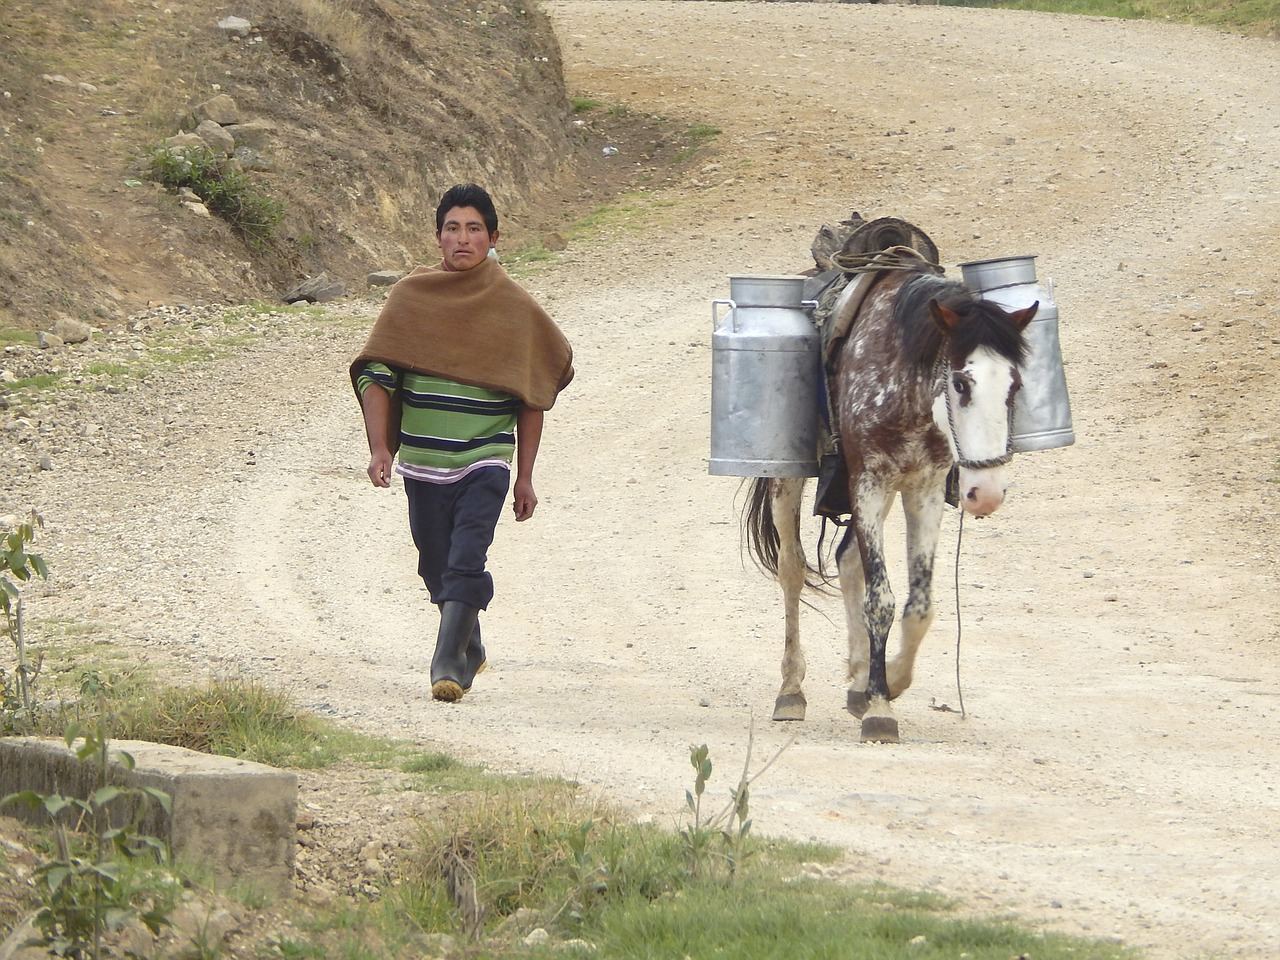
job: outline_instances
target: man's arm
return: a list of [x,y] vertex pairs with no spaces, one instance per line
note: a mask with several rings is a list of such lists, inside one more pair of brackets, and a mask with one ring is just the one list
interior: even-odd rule
[[388,391],[377,383],[370,383],[364,390],[361,401],[370,452],[370,458],[367,474],[375,487],[389,487],[392,468],[392,457],[387,436],[392,398]]
[[532,516],[538,502],[533,488],[532,477],[543,428],[544,412],[523,405],[517,414],[517,474],[515,482],[513,507],[517,521],[523,521]]

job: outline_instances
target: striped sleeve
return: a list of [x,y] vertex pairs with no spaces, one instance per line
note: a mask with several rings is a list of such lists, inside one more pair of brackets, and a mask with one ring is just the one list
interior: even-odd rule
[[397,392],[399,377],[396,372],[386,365],[378,362],[371,362],[361,370],[357,378],[357,388],[362,398],[369,385],[375,383],[387,390],[388,393],[393,395]]

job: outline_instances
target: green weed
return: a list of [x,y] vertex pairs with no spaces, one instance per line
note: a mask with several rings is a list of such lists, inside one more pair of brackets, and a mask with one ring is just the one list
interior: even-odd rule
[[283,217],[284,208],[281,203],[258,189],[245,173],[231,168],[207,149],[186,147],[178,149],[159,145],[150,154],[150,174],[153,179],[172,189],[187,187],[199,196],[211,212],[227,221],[249,246],[256,250],[264,250],[273,238],[275,229]]

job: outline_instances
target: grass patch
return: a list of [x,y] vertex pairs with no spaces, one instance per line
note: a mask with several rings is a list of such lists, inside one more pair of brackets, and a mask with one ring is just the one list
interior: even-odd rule
[[35,345],[37,342],[37,333],[34,331],[11,328],[0,328],[0,346],[19,344],[26,345]]
[[1044,12],[1136,19],[1159,20],[1229,29],[1259,36],[1280,37],[1280,9],[1274,0],[938,0],[942,5],[984,8],[1013,9]]
[[325,767],[341,759],[361,755],[375,763],[391,749],[388,744],[338,727],[294,706],[286,696],[253,681],[213,681],[202,686],[168,688],[148,697],[129,696],[121,702],[111,704],[115,738],[148,740],[274,765],[307,769]]
[[99,376],[113,378],[127,376],[133,373],[134,368],[126,364],[115,362],[106,362],[100,361],[88,364],[83,371],[87,376]]
[[[560,231],[567,240],[574,241],[587,240],[611,231],[636,230],[646,226],[655,210],[676,205],[675,201],[662,199],[646,193],[634,193],[621,196],[617,202],[598,207],[574,221]],[[505,269],[515,277],[526,277],[536,273],[539,267],[557,260],[559,256],[539,242],[534,242],[520,248],[513,253],[502,253],[502,262]]]
[[572,109],[575,114],[587,112],[600,108],[604,104],[600,101],[589,97],[572,97],[570,101]]
[[64,373],[46,373],[15,379],[9,386],[10,390],[15,391],[27,390],[40,391],[53,388],[58,386],[64,381]]
[[[144,672],[129,668],[122,655],[113,657],[98,644],[45,649],[47,669],[62,689],[74,684],[81,698],[77,703],[43,713],[39,733],[58,736],[72,718],[83,725],[103,716],[112,739],[145,740],[277,766],[316,770],[352,758],[376,767],[395,768],[415,751],[409,745],[352,731],[297,707],[287,696],[251,680],[216,680],[194,686],[160,686]],[[75,660],[82,653],[94,658],[88,662]]]
[[682,136],[689,142],[676,155],[676,163],[685,163],[698,153],[706,145],[722,133],[721,129],[712,125],[701,123],[690,125],[684,132]]

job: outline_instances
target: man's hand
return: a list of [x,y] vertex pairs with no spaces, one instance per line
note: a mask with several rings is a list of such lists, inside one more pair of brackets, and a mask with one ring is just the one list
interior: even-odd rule
[[383,448],[372,453],[367,471],[369,477],[374,487],[389,487],[392,470],[392,455],[387,449]]
[[518,479],[514,485],[513,509],[516,521],[524,521],[532,516],[537,505],[538,501],[531,481]]

